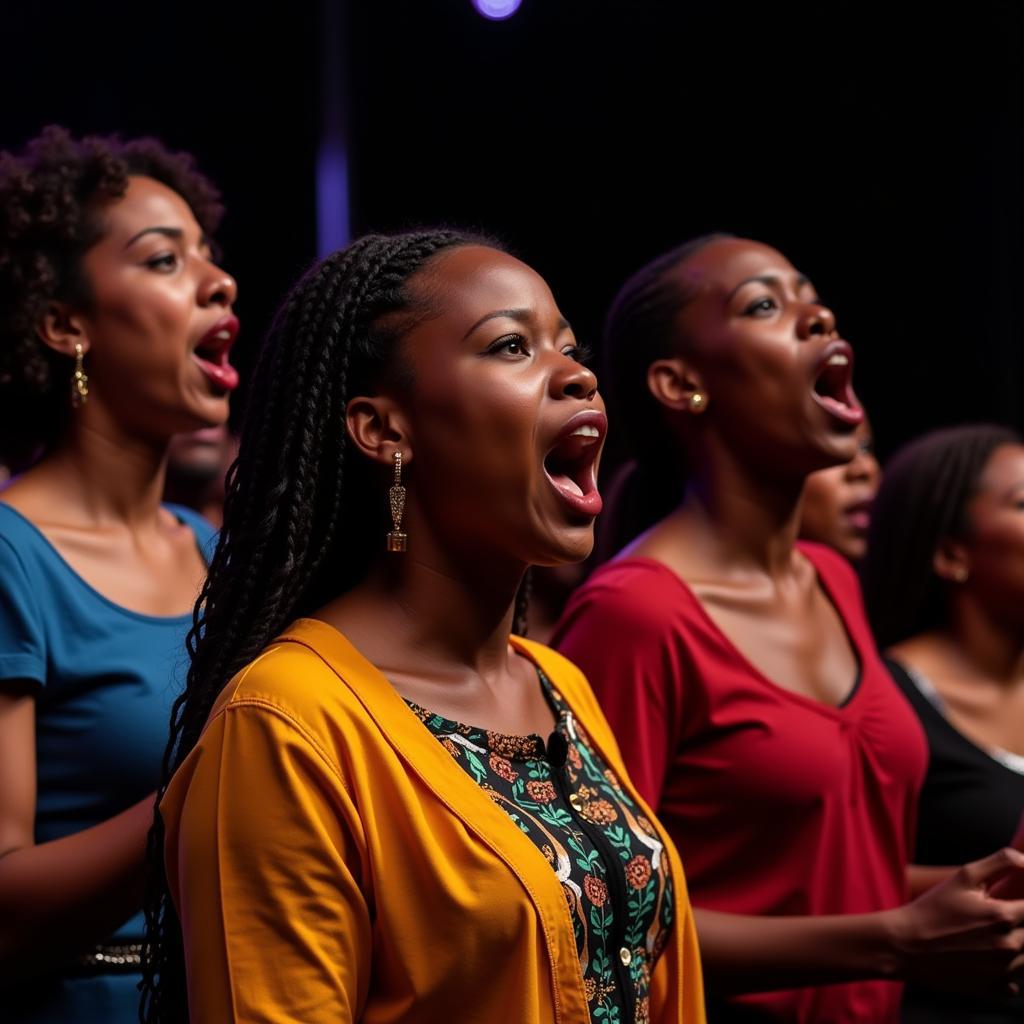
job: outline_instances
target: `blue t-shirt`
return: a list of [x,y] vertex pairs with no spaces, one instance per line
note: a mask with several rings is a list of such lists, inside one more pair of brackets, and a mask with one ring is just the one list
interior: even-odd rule
[[[37,806],[34,838],[39,844],[92,827],[123,811],[158,787],[171,705],[183,686],[187,664],[185,640],[192,616],[156,617],[135,612],[109,601],[80,577],[30,521],[0,500],[0,681],[26,680],[36,685]],[[137,1021],[137,974],[70,979],[41,974],[14,995],[15,1021],[120,1023]],[[194,511],[181,506],[165,506],[193,531],[204,559],[208,562],[216,537],[214,528]],[[110,938],[111,943],[141,942],[144,918],[139,911]]]

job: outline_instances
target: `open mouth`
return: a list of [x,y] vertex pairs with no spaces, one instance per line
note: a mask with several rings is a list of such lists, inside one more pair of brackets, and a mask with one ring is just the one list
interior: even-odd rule
[[603,503],[596,484],[596,467],[606,431],[606,420],[603,414],[595,411],[581,413],[571,419],[560,433],[556,442],[544,457],[543,465],[546,477],[567,506],[580,514],[593,517],[600,513]]
[[852,389],[852,351],[847,343],[838,340],[829,345],[817,373],[813,386],[812,397],[830,416],[847,426],[856,426],[862,422],[865,415]]
[[229,352],[238,334],[239,323],[236,317],[229,316],[223,318],[200,339],[192,354],[199,367],[218,390],[225,392],[234,390],[238,386],[239,376],[237,371],[228,361]]
[[866,535],[870,526],[873,501],[869,499],[848,505],[844,510],[844,514],[848,523],[855,531]]

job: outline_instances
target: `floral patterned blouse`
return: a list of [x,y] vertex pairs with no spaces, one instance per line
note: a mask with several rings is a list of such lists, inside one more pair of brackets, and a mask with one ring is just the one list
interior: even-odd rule
[[647,1024],[650,977],[669,936],[674,906],[668,860],[649,820],[621,789],[615,774],[602,760],[559,693],[538,668],[542,688],[557,717],[556,730],[546,745],[540,735],[514,736],[463,725],[406,702],[455,759],[541,851],[562,883],[573,925],[591,1020],[603,1024]]

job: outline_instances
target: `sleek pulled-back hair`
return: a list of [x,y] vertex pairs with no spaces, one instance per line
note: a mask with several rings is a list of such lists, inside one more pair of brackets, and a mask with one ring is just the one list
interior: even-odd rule
[[1023,443],[1018,433],[995,425],[966,425],[934,431],[901,448],[885,466],[882,483],[874,504],[867,551],[862,567],[863,585],[868,614],[878,645],[882,649],[942,624],[946,613],[943,586],[933,567],[933,559],[944,538],[970,536],[967,507],[993,451],[1004,445]]
[[608,557],[669,512],[678,501],[682,491],[682,459],[664,426],[663,410],[647,386],[647,372],[652,362],[684,352],[686,339],[679,336],[677,317],[694,295],[675,270],[709,244],[736,236],[724,233],[711,233],[691,239],[651,261],[627,280],[614,299],[605,323],[603,388],[613,416],[625,436],[632,461],[617,477],[601,532],[599,557]]
[[121,139],[117,136],[73,137],[66,129],[50,125],[18,153],[0,153],[0,460],[19,470],[52,446],[67,425],[73,360],[48,348],[36,334],[48,306],[57,301],[88,308],[93,294],[81,268],[82,256],[103,236],[102,206],[123,196],[132,176],[150,176],[184,198],[205,234],[212,239],[223,212],[218,191],[196,168],[192,156],[170,151],[154,138]]
[[[238,457],[228,476],[223,529],[196,607],[187,641],[191,660],[185,691],[175,702],[160,794],[197,741],[216,698],[226,682],[292,621],[362,580],[385,530],[385,504],[372,501],[375,465],[357,453],[353,459],[346,429],[346,409],[350,397],[387,384],[410,386],[399,352],[401,339],[418,321],[435,313],[428,290],[411,288],[409,280],[442,251],[476,243],[495,247],[493,241],[447,230],[367,236],[316,264],[292,289],[268,332],[251,386]],[[151,879],[146,901],[147,932],[142,1015],[150,1023],[188,1020],[181,929],[172,906],[163,869],[163,827],[158,814],[150,838]]]

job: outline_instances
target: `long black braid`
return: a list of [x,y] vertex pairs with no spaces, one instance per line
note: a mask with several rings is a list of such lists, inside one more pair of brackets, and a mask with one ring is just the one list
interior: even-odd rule
[[[345,416],[349,396],[389,383],[406,380],[398,363],[398,342],[419,319],[432,314],[428,297],[407,287],[410,279],[441,251],[473,243],[494,246],[492,240],[436,229],[391,236],[367,236],[316,264],[293,288],[269,330],[254,377],[238,457],[228,476],[223,529],[195,610],[186,643],[191,661],[185,690],[174,704],[160,790],[161,798],[173,773],[193,748],[222,687],[292,621],[363,579],[371,560],[370,530],[385,523],[384,507],[367,498],[377,493],[368,459],[348,459]],[[164,871],[162,819],[157,815],[149,837],[150,877],[146,901],[146,950],[140,1019],[150,1024],[188,1021],[181,929],[170,898]]]

